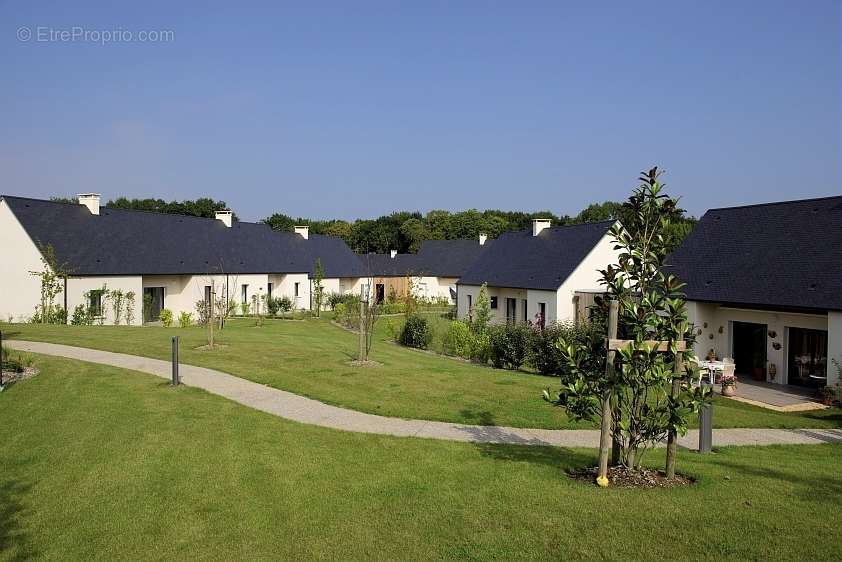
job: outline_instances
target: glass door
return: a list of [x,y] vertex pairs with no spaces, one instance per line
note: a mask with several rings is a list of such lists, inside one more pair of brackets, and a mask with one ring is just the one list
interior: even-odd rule
[[817,388],[825,385],[827,380],[827,353],[828,335],[827,331],[798,328],[789,328],[789,337],[787,354],[788,366],[788,383],[794,385]]
[[156,322],[160,320],[160,314],[164,307],[164,287],[145,287],[143,290],[143,310],[144,322]]
[[506,298],[506,315],[507,323],[515,323],[517,320],[516,310],[517,306],[517,299],[513,298]]

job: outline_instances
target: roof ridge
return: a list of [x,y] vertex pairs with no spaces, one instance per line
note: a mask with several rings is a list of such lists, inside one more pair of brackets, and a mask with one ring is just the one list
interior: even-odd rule
[[814,202],[835,199],[842,199],[842,195],[834,195],[832,196],[826,196],[802,199],[798,199],[760,203],[722,207],[717,207],[708,209],[705,214],[712,211],[719,211],[737,209],[783,205]]

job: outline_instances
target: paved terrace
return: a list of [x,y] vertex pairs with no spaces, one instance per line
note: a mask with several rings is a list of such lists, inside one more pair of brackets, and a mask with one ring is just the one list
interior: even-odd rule
[[[180,375],[183,383],[229,399],[252,408],[283,418],[303,423],[341,430],[395,436],[404,436],[479,443],[556,446],[597,448],[599,441],[599,430],[553,430],[471,425],[380,416],[337,407],[210,369],[190,365],[180,364]],[[7,345],[18,350],[79,360],[143,372],[167,379],[171,378],[171,362],[131,355],[42,342],[8,341]],[[842,429],[715,429],[713,435],[714,446],[842,443]],[[678,442],[683,448],[694,449],[698,443],[698,431],[692,430]]]
[[[784,412],[790,412],[814,410],[825,408],[816,397],[816,392],[812,389],[798,387],[790,385],[785,385],[740,379],[736,387],[736,395],[732,399],[773,410]],[[718,384],[715,391],[720,392],[720,388]]]

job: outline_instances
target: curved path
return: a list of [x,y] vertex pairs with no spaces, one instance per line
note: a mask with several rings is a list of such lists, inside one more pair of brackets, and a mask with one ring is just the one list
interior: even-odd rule
[[[468,442],[525,445],[540,445],[596,448],[599,442],[599,430],[553,430],[471,425],[380,416],[337,407],[210,369],[180,363],[179,371],[182,383],[189,386],[196,387],[264,412],[299,422],[341,430],[396,436],[408,436]],[[7,346],[23,351],[62,357],[138,371],[171,379],[171,362],[131,355],[49,343],[21,341],[6,341]],[[716,446],[743,445],[842,443],[842,429],[716,429],[712,438]],[[678,442],[684,448],[697,448],[699,432],[692,430]]]

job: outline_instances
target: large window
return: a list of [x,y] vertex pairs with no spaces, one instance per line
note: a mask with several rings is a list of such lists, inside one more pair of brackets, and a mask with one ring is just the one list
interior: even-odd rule
[[788,351],[788,384],[817,388],[826,384],[828,367],[828,332],[823,330],[796,328],[789,328]]
[[248,303],[248,285],[244,283],[241,287],[241,302],[244,303]]
[[517,299],[513,298],[506,298],[506,319],[507,323],[515,323],[517,320]]

